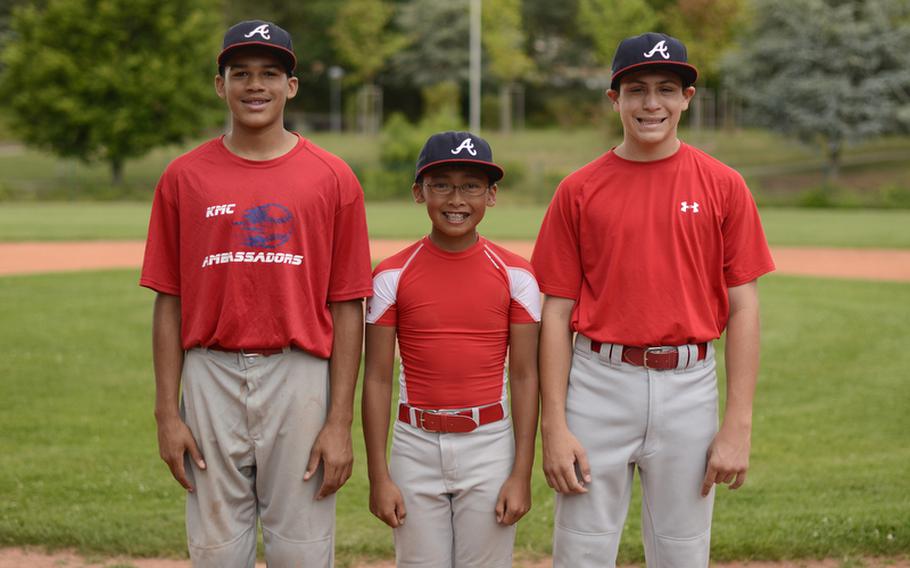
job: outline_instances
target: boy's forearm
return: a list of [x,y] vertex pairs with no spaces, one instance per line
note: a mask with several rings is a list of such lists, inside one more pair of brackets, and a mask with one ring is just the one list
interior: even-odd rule
[[727,381],[727,393],[723,424],[728,427],[733,427],[751,430],[753,402],[759,367],[760,337],[760,322],[757,289],[754,282],[731,290],[731,311],[727,326],[726,349],[725,357]]
[[331,396],[326,423],[339,425],[350,428],[353,420],[353,401],[360,364],[363,340],[363,306],[361,298],[356,300],[332,303],[329,306],[333,321],[334,336],[332,353],[330,359],[330,388]]
[[509,378],[511,386],[511,410],[515,441],[515,461],[513,467],[513,474],[530,476],[533,465],[535,449],[535,442],[539,413],[539,382],[537,366],[539,339],[539,324],[511,324],[510,329],[509,362]]
[[368,475],[371,482],[388,477],[388,465],[386,453],[391,412],[391,401],[396,329],[390,326],[368,325],[366,331],[366,356],[362,404],[362,419],[368,466]]
[[570,326],[570,320],[574,301],[569,299],[547,296],[544,303],[540,339],[540,363],[541,427],[542,431],[566,425],[565,406],[569,372],[571,367],[572,349],[572,332]]
[[153,358],[156,387],[155,416],[158,421],[179,417],[179,394],[184,355],[181,342],[181,305],[179,297],[160,293],[156,297],[153,310],[153,328],[152,332]]

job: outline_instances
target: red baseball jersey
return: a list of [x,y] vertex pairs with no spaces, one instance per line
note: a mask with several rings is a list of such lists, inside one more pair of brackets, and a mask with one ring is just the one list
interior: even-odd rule
[[540,322],[540,292],[530,265],[526,260],[482,238],[467,250],[454,253],[441,250],[426,237],[382,262],[374,270],[372,298],[368,301],[366,320],[370,324],[395,326],[401,356],[400,401],[420,408],[431,409],[467,408],[492,404],[506,399],[505,361],[508,345],[510,324]]
[[550,203],[531,259],[544,293],[576,300],[571,328],[597,341],[640,346],[677,345],[704,342],[718,338],[726,327],[729,311],[727,288],[747,283],[774,269],[755,203],[742,177],[736,171],[694,147],[683,144],[675,154],[659,161],[639,162],[624,160],[611,151],[565,178]]
[[293,345],[325,359],[331,354],[334,333],[327,304],[371,295],[370,260],[362,189],[350,168],[340,159],[300,137],[296,147],[283,156],[267,161],[249,161],[230,152],[219,137],[172,161],[156,187],[140,284],[156,291],[181,297],[181,339],[184,348],[217,345],[229,349],[273,348]]

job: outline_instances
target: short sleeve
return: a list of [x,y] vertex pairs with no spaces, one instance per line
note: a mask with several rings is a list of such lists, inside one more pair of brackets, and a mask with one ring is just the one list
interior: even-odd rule
[[509,319],[510,323],[535,323],[540,321],[541,313],[541,305],[540,290],[535,277],[529,270],[509,267],[510,293],[511,297]]
[[724,276],[727,287],[732,287],[744,284],[774,270],[774,264],[761,223],[757,207],[743,179],[737,175],[730,190],[726,213],[722,226],[724,249]]
[[372,295],[370,254],[363,194],[362,188],[353,173],[346,165],[337,172],[341,200],[339,209],[336,213],[334,226],[332,262],[328,293],[328,302],[337,302],[366,297]]
[[582,269],[578,243],[579,227],[579,213],[576,201],[576,189],[570,178],[566,178],[559,186],[546,212],[532,255],[531,263],[538,278],[540,290],[549,295],[577,299],[582,284]]
[[161,177],[155,189],[140,280],[140,285],[165,294],[180,295],[181,286],[180,275],[180,254],[179,245],[180,227],[177,194],[177,177],[170,166]]
[[402,270],[384,270],[380,267],[373,279],[373,287],[372,296],[367,300],[366,323],[380,325],[397,326],[397,289]]

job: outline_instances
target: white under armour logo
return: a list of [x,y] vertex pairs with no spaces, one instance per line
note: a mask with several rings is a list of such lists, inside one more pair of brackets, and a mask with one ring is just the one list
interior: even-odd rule
[[661,55],[663,59],[670,59],[669,49],[666,44],[666,40],[660,40],[649,52],[643,53],[644,57],[651,58],[657,53]]
[[462,150],[466,150],[470,155],[474,156],[478,155],[475,149],[471,138],[466,138],[459,146],[451,151],[452,154],[459,154]]
[[685,213],[691,210],[694,213],[699,213],[699,202],[694,202],[690,204],[686,201],[681,202],[681,203],[681,212]]
[[259,26],[250,32],[244,35],[245,38],[251,38],[254,34],[259,34],[263,39],[268,40],[270,39],[270,32],[268,24],[264,24]]

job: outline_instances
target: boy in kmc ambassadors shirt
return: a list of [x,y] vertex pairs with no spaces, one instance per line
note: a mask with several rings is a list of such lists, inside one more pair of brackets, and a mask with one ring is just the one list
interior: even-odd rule
[[[370,511],[394,529],[398,566],[501,568],[510,566],[516,523],[530,508],[530,478],[538,413],[537,348],[540,293],[528,262],[479,236],[476,229],[488,206],[493,206],[502,169],[492,161],[492,153],[486,141],[467,132],[446,132],[430,136],[420,155],[412,191],[416,202],[425,204],[432,223],[430,235],[380,263],[374,271],[374,297],[368,302],[363,417],[371,486]],[[400,394],[389,465],[385,459],[396,336],[401,353]],[[511,406],[514,437],[507,409],[507,378],[511,385]],[[507,352],[509,356],[509,374],[504,373]]]
[[[531,260],[545,295],[541,339],[542,434],[545,477],[558,493],[554,533],[554,566],[575,568],[613,566],[628,505],[634,469],[638,469],[643,489],[642,529],[648,566],[706,567],[708,563],[714,483],[729,483],[734,490],[744,483],[749,457],[753,393],[758,370],[759,314],[756,278],[774,269],[754,202],[739,173],[676,138],[678,122],[694,94],[695,68],[687,63],[685,47],[676,39],[662,34],[648,33],[621,41],[614,58],[612,84],[607,93],[623,123],[623,143],[562,181],[545,217]],[[722,426],[717,430],[717,388],[712,342],[726,329],[727,402]]]
[[[214,87],[231,112],[231,131],[172,161],[156,188],[140,285],[157,291],[153,327],[159,449],[175,478],[188,490],[186,512],[189,549],[195,567],[252,567],[255,561],[257,516],[262,525],[266,559],[270,565],[327,567],[333,565],[334,493],[350,475],[353,456],[350,430],[362,339],[362,299],[371,294],[369,254],[362,189],[346,163],[283,127],[284,104],[297,93],[294,52],[288,32],[269,22],[249,21],[232,26],[225,35]],[[182,378],[182,403],[177,402]]]

